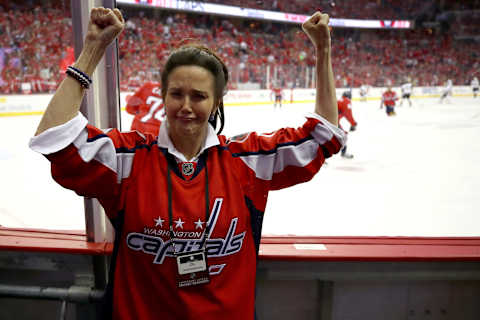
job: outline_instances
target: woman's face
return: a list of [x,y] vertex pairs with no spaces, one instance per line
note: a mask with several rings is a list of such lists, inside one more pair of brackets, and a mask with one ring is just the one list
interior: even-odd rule
[[209,70],[193,65],[175,67],[168,77],[167,86],[167,90],[165,94],[165,105],[167,118],[169,125],[169,134],[172,140],[184,137],[198,137],[203,138],[206,132],[210,115],[214,109],[214,77]]

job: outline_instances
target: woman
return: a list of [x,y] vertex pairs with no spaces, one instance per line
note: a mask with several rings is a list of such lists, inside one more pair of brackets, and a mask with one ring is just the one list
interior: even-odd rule
[[303,26],[317,50],[317,98],[314,115],[309,116],[303,127],[296,129],[282,129],[268,135],[253,133],[231,140],[215,133],[216,121],[223,127],[223,98],[228,79],[228,70],[218,57],[204,47],[183,47],[171,53],[162,75],[162,92],[167,118],[161,125],[158,137],[133,132],[121,133],[115,129],[106,133],[90,125],[78,111],[89,78],[108,45],[123,29],[124,21],[118,9],[93,8],[82,54],[53,97],[30,144],[31,148],[46,155],[52,164],[52,176],[63,186],[74,190],[80,195],[98,198],[116,230],[115,250],[112,259],[113,277],[109,284],[113,319],[253,319],[256,263],[261,233],[261,228],[268,192],[310,180],[327,157],[339,151],[344,143],[344,134],[337,126],[337,110],[330,58],[330,37],[327,25],[329,16],[316,12]]

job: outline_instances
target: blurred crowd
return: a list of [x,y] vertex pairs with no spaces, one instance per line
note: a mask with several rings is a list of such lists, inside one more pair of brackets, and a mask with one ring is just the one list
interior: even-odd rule
[[62,60],[67,54],[67,49],[72,43],[72,36],[71,19],[65,16],[61,10],[52,8],[44,9],[38,7],[28,10],[18,10],[0,11],[0,93],[15,93],[21,91],[21,83],[29,83],[33,92],[48,92],[54,90],[63,77],[59,69]]
[[[197,41],[214,48],[225,61],[231,72],[230,89],[243,88],[250,84],[259,88],[266,88],[274,82],[284,87],[313,87],[314,51],[299,25],[271,23],[252,20],[229,19],[218,16],[197,15],[165,11],[127,8],[122,9],[127,21],[125,30],[121,35],[119,41],[120,84],[123,91],[134,90],[147,81],[159,81],[160,71],[171,50],[186,41]],[[467,85],[479,69],[480,43],[455,37],[454,33],[425,28],[410,30],[375,30],[341,29],[335,28],[332,35],[332,58],[337,87],[357,87],[363,84],[382,87],[388,83],[399,85],[409,78],[416,86],[429,86],[442,85],[447,78],[452,79],[455,85]],[[0,93],[39,92],[52,92],[63,78],[66,66],[73,62],[72,35],[72,22],[65,5],[35,6],[28,8],[5,9],[0,0]],[[311,1],[301,0],[287,1],[268,1],[244,0],[241,4],[250,7],[291,11],[312,12]],[[386,13],[377,10],[388,4],[390,8],[401,7],[405,10],[415,5],[414,1],[361,0],[349,1],[352,11],[347,11],[351,18],[356,18],[353,6],[372,4],[376,12]],[[317,1],[330,7],[332,16],[340,7],[332,1]],[[230,1],[208,1],[226,4]],[[466,13],[465,21],[472,17]]]

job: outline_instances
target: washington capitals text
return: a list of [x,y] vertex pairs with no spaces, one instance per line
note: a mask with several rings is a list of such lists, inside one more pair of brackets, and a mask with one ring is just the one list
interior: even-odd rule
[[[166,256],[170,257],[174,257],[174,252],[173,243],[175,243],[176,253],[182,253],[200,250],[204,244],[203,236],[198,239],[170,239],[166,241],[159,237],[148,235],[141,233],[132,232],[127,235],[126,241],[129,248],[136,251],[141,251],[155,256],[153,263],[158,264],[162,264]],[[210,236],[213,232],[222,206],[223,199],[216,199],[208,223],[208,227],[206,231],[208,235],[206,242],[206,250],[208,257],[220,257],[235,254],[241,250],[246,233],[246,231],[235,235],[238,218],[232,218],[229,228],[224,238],[219,238],[211,239]]]

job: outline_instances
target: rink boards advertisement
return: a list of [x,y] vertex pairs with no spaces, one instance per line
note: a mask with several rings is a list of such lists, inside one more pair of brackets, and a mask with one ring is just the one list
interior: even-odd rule
[[[36,94],[28,95],[0,95],[0,116],[38,115],[43,113],[47,106],[53,94]],[[273,96],[271,90],[230,90],[224,98],[225,107],[234,106],[250,106],[273,103]],[[283,89],[283,101],[286,103],[313,103],[315,100],[315,89]],[[412,98],[435,98],[440,96],[445,88],[442,87],[415,87],[413,91]],[[468,97],[472,95],[472,89],[468,86],[454,86],[452,92],[454,97]],[[367,100],[378,100],[386,88],[378,87],[371,87],[366,96]],[[126,98],[132,92],[122,92],[120,101],[122,110],[126,104]],[[353,101],[360,100],[359,88],[353,88],[352,91]],[[342,93],[351,89],[341,88],[336,88],[337,98],[341,97]],[[398,95],[401,95],[400,88],[394,88]]]

